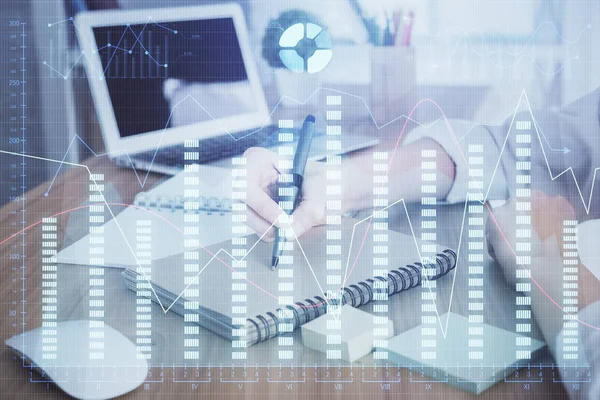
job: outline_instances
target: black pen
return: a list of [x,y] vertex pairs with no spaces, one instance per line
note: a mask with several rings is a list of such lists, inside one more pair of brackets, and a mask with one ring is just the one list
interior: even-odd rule
[[[280,201],[284,201],[291,202],[293,208],[284,211],[290,216],[297,207],[297,202],[300,196],[305,168],[309,157],[312,139],[314,135],[316,118],[312,115],[308,115],[305,119],[299,134],[299,139],[294,158],[292,172],[292,182],[278,185],[278,197]],[[276,228],[275,239],[272,256],[271,271],[277,268],[279,261],[286,239],[282,234],[279,228]],[[279,190],[282,188],[288,188],[292,190],[285,191],[285,196],[279,196]]]

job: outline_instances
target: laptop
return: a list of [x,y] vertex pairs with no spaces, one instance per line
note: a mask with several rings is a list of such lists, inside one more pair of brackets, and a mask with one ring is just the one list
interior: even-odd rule
[[[237,4],[217,5],[138,10],[108,10],[79,13],[75,18],[78,39],[85,56],[85,66],[107,153],[119,165],[174,175],[183,168],[185,140],[199,140],[198,159],[188,161],[204,163],[239,154],[253,146],[272,147],[277,145],[278,127],[272,121],[249,42],[249,37],[242,10]],[[373,137],[348,135],[342,138],[342,148],[327,150],[324,134],[313,141],[311,158],[318,159],[355,150],[377,143]]]

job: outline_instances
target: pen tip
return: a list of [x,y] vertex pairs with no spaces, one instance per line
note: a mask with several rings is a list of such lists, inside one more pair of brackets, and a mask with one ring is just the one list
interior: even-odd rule
[[272,259],[271,270],[275,270],[278,265],[279,259],[278,257],[273,257]]

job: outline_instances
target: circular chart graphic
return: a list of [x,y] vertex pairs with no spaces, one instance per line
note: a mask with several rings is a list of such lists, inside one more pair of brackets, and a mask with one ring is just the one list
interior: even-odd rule
[[280,38],[279,43],[281,49],[279,53],[280,58],[284,65],[290,70],[297,73],[307,72],[312,74],[323,70],[328,64],[332,57],[332,43],[331,38],[327,32],[320,26],[312,23],[297,23],[286,29]]

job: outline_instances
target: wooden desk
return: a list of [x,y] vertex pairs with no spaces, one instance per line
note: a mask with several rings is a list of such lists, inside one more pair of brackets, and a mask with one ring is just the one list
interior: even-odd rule
[[[315,373],[314,365],[326,362],[319,353],[298,347],[299,363],[306,366],[294,369],[295,379],[285,379],[292,370],[285,366],[280,369],[274,340],[254,346],[247,351],[253,362],[248,362],[245,379],[243,367],[232,368],[228,358],[223,358],[230,343],[204,330],[205,358],[211,362],[211,382],[193,384],[184,374],[194,375],[195,367],[190,364],[187,369],[170,367],[182,351],[172,351],[173,342],[169,332],[181,331],[182,318],[172,314],[163,314],[156,306],[152,324],[157,333],[153,339],[158,361],[165,363],[153,369],[153,378],[165,380],[161,383],[150,383],[125,396],[131,398],[147,394],[177,394],[177,398],[200,395],[235,397],[246,396],[259,398],[290,396],[330,397],[335,395],[355,398],[366,395],[390,398],[407,395],[413,398],[465,398],[469,395],[443,383],[410,383],[410,371],[393,367],[364,367],[360,364],[341,368],[334,364]],[[48,197],[43,196],[48,185],[29,190],[26,203],[28,225],[55,213],[81,205],[88,196],[88,175],[84,168],[75,168],[58,177]],[[0,389],[1,397],[26,398],[33,395],[48,394],[58,398],[63,394],[51,384],[29,382],[30,377],[40,378],[24,367],[4,345],[0,351],[1,380]],[[18,278],[20,271],[13,271],[8,255],[20,246],[21,237],[17,236],[0,247],[3,268],[0,292],[2,322],[0,332],[2,341],[21,330],[21,316],[7,317],[9,308],[21,311],[21,303],[11,304],[16,294],[20,298],[22,281]],[[39,265],[41,229],[39,225],[26,231],[27,253],[24,284],[26,301],[24,305],[26,329],[40,327],[40,270]],[[514,293],[506,286],[500,273],[490,263],[485,280],[486,300],[486,322],[509,329],[514,329]],[[106,309],[111,310],[109,323],[130,337],[134,335],[134,295],[125,288],[119,269],[108,269],[106,273],[106,286],[111,295],[106,297]],[[75,265],[62,269],[70,275],[59,289],[60,319],[84,318],[86,285],[84,269]],[[501,383],[486,392],[485,396],[510,396],[516,398],[545,398],[566,396],[561,385],[553,382],[551,370],[544,370],[542,383],[531,383],[528,390],[520,383]],[[112,183],[125,203],[131,202],[139,187],[132,171],[117,168],[104,157],[87,162],[92,173],[104,173],[106,182]],[[394,319],[396,333],[415,326],[420,322],[420,308],[412,306],[420,303],[420,291],[416,289],[390,298],[390,315]],[[458,233],[463,210],[461,205],[444,208],[438,220],[438,237],[442,243],[454,247],[458,242]],[[19,231],[21,203],[12,203],[0,209],[0,241]],[[467,298],[464,251],[457,269],[456,288],[451,309],[466,316]],[[448,307],[452,278],[438,280],[438,304],[443,313]],[[402,212],[390,212],[391,227],[403,231],[407,230],[406,218]],[[59,249],[69,214],[58,216],[60,236]],[[255,363],[271,363],[270,368],[255,368]],[[149,175],[148,186],[162,177]],[[546,364],[553,360],[546,354],[540,361]],[[401,382],[392,382],[386,390],[384,381],[397,381],[399,372]],[[255,372],[259,373],[258,382],[240,382],[254,379]],[[285,382],[300,379],[305,379],[305,383]],[[371,366],[372,360],[360,360]],[[198,371],[207,374],[207,368]],[[316,380],[329,380],[325,384]],[[540,337],[536,327],[535,337]],[[342,388],[336,389],[336,381]],[[221,384],[221,379],[230,381]]]

